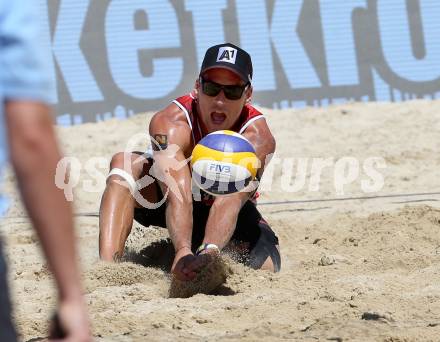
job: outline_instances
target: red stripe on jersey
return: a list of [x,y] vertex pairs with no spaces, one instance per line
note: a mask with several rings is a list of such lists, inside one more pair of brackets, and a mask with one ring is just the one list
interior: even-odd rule
[[[191,124],[195,141],[194,145],[198,143],[206,134],[203,133],[201,128],[199,116],[197,110],[196,102],[191,93],[177,98],[174,102],[178,103],[186,110],[190,120],[191,120]],[[258,117],[263,117],[263,114],[254,107],[252,105],[246,104],[243,109],[237,121],[234,125],[230,130],[239,133],[244,126],[251,120]]]

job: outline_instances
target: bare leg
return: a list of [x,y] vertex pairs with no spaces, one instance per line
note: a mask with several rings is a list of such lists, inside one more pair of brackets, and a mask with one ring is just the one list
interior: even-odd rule
[[[275,268],[275,266],[271,257],[269,256],[265,261],[261,267],[260,269],[263,270],[265,270],[273,272],[277,272]],[[275,246],[279,253],[279,246],[277,245]]]
[[[110,261],[117,261],[122,257],[126,241],[132,228],[134,209],[138,204],[132,195],[128,186],[123,185],[127,183],[124,178],[118,175],[112,175],[107,180],[107,185],[102,197],[100,210],[99,225],[100,230],[99,239],[99,252],[101,260]],[[124,170],[133,176],[135,181],[147,174],[151,166],[151,162],[139,153],[125,153],[121,152],[114,155],[111,162],[110,169],[118,168]],[[141,191],[144,197],[151,202],[156,201],[156,184],[152,183]],[[130,168],[124,167],[124,159],[132,163]],[[139,158],[144,159],[139,161]]]
[[[228,243],[228,244],[224,250],[232,255],[243,255],[249,253],[249,243],[245,242],[239,243],[237,243],[235,241]],[[271,256],[269,255],[261,265],[262,266],[255,267],[251,266],[255,269],[265,270],[267,271],[274,272],[274,273],[279,271],[279,264],[277,268],[273,261]],[[276,250],[280,253],[279,245],[275,245]]]

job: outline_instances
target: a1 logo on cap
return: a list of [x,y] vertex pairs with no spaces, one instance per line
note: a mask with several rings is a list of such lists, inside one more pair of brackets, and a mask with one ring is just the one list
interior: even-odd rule
[[220,47],[218,52],[217,61],[218,62],[226,62],[230,63],[235,64],[237,54],[237,50],[231,47]]

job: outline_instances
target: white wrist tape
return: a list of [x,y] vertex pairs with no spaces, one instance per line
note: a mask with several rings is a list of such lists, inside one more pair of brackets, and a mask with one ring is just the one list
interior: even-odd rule
[[138,188],[133,176],[124,170],[117,168],[113,168],[109,173],[107,177],[107,178],[113,175],[117,175],[124,179],[127,183],[129,187],[131,193],[133,194]]

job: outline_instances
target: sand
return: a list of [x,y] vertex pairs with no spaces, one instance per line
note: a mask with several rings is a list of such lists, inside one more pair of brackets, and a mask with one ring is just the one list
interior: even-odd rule
[[[173,282],[168,271],[172,256],[166,230],[135,225],[128,241],[125,261],[119,264],[109,264],[98,261],[98,220],[96,216],[104,183],[104,175],[97,181],[86,173],[83,167],[74,195],[80,260],[84,271],[84,286],[96,341],[240,340],[357,341],[438,341],[440,334],[440,167],[440,102],[419,100],[400,104],[358,103],[319,109],[312,108],[280,111],[264,110],[277,141],[277,164],[265,177],[259,208],[279,237],[282,255],[282,271],[276,274],[252,270],[228,260],[212,269],[224,284],[209,293],[209,280],[201,281],[196,288],[199,294],[186,298],[170,298],[190,295]],[[12,207],[1,225],[10,267],[10,274],[16,321],[22,340],[35,341],[47,335],[47,319],[53,310],[56,298],[50,274],[40,253],[37,240],[18,201],[13,176],[7,176],[6,190],[12,198]],[[152,114],[147,112],[123,121],[112,120],[102,123],[57,129],[66,155],[76,157],[83,166],[93,157],[98,172],[104,174],[112,154],[125,148],[128,139],[135,134],[145,132]],[[366,159],[379,156],[387,168],[377,169],[383,176],[383,187],[370,192],[363,190],[371,179],[363,168]],[[360,164],[358,176],[347,186],[335,186],[335,171],[339,170],[344,161]],[[333,158],[318,180],[312,166],[313,158]],[[295,187],[289,179],[295,172],[301,157],[305,185]],[[137,148],[145,149],[145,144],[140,140]],[[284,204],[275,202],[294,201]]]

